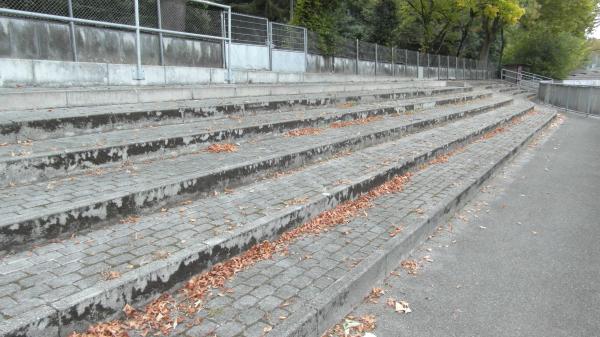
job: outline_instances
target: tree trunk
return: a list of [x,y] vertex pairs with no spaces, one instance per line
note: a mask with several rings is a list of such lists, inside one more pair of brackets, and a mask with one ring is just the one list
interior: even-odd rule
[[497,16],[494,20],[490,28],[489,21],[486,17],[483,20],[484,34],[484,38],[483,43],[481,47],[479,59],[482,63],[487,64],[489,57],[490,48],[493,42],[495,41],[497,33],[500,27],[500,17]]
[[461,34],[461,38],[457,52],[456,57],[460,57],[463,48],[466,41],[473,22],[475,17],[475,13],[471,8],[469,16],[469,20],[465,26],[463,28]]
[[160,0],[161,10],[161,14],[162,28],[167,30],[180,31],[182,32],[185,31],[186,25],[186,4],[187,0]]

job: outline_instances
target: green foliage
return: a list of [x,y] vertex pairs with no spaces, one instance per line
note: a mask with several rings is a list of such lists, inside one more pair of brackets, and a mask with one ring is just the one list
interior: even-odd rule
[[337,4],[337,1],[329,0],[298,0],[291,23],[297,25],[305,27],[319,34],[319,47],[324,53],[333,54],[334,48],[336,42],[337,34],[335,28],[335,17],[333,14]]
[[538,25],[535,30],[525,31],[519,31],[513,34],[513,42],[507,47],[505,59],[505,63],[512,63],[525,64],[529,66],[532,72],[537,73],[557,79],[564,79],[571,72],[581,65],[587,56],[588,50],[585,39],[579,37],[566,32],[556,32],[551,28]]

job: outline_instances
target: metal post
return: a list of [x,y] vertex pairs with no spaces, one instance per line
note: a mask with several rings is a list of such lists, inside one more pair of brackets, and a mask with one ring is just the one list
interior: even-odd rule
[[376,42],[375,47],[375,76],[377,76],[378,60],[378,45]]
[[446,70],[447,80],[449,80],[450,79],[449,74],[449,70],[450,62],[449,57],[451,56],[446,56],[447,60],[447,72]]
[[269,59],[269,70],[272,71],[272,45],[273,41],[272,36],[272,21],[271,23],[268,19],[267,22],[267,40]]
[[356,75],[360,74],[359,73],[359,41],[360,40],[356,39]]
[[134,80],[144,80],[144,75],[141,63],[141,46],[140,31],[139,8],[139,0],[134,0],[135,23],[136,31],[135,29],[136,39],[136,55],[137,59],[136,66],[136,70],[134,76]]
[[417,68],[417,79],[419,78],[420,58],[420,53],[419,51],[415,52],[418,54],[416,56],[417,60],[417,64],[416,62]]
[[224,13],[222,12],[220,13],[221,21],[221,37],[223,38],[221,42],[222,48],[222,66],[225,70],[227,68],[227,64],[226,57],[227,59],[226,44],[226,39],[227,37],[225,31],[225,20]]
[[[69,21],[70,34],[71,38],[71,47],[73,54],[73,61],[77,62],[78,60],[77,52],[77,48],[75,32],[75,25],[73,21]],[[72,0],[68,0],[68,13],[70,18],[73,18],[74,15],[73,12]]]
[[392,76],[395,77],[395,68],[396,68],[394,56],[394,47],[391,47],[391,54],[392,58],[391,62],[392,66]]
[[467,60],[463,59],[463,80],[464,80],[468,79],[466,77],[466,61]]
[[[159,31],[159,45],[160,51],[159,55],[160,59],[160,65],[165,65],[164,56],[164,48],[163,33]],[[158,26],[158,29],[162,30],[162,21],[161,6],[160,4],[161,0],[156,0],[157,10],[157,14],[158,18],[157,22]],[[223,24],[224,20],[222,12],[221,15],[221,20],[222,34],[224,34]],[[224,51],[224,40],[223,42],[223,46],[222,55]],[[223,65],[225,62],[224,57],[223,59]]]
[[232,22],[231,20],[232,16],[231,7],[229,7],[228,10],[228,25],[227,23],[228,31],[228,36],[227,57],[227,67],[228,83],[231,83],[230,84],[234,82],[232,74],[231,54],[232,38]]
[[308,40],[307,28],[303,28],[304,47],[305,68],[305,72],[308,72]]
[[409,54],[407,49],[404,49],[404,76],[407,77],[408,77],[408,72],[409,58]]

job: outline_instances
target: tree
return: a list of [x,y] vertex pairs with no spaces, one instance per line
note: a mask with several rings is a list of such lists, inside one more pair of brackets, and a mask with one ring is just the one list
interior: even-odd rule
[[459,5],[473,11],[480,20],[482,34],[479,58],[483,63],[487,63],[489,59],[491,45],[496,41],[498,33],[507,26],[511,26],[517,23],[521,17],[525,14],[525,9],[521,7],[518,0],[458,0]]
[[518,35],[513,37],[513,41],[507,48],[505,59],[510,63],[518,63],[527,64],[530,68],[532,72],[537,73],[557,79],[563,79],[579,66],[587,58],[587,49],[585,40],[573,35],[568,32],[557,32],[549,27],[542,27],[540,24],[535,30],[529,31],[523,31]]
[[393,32],[399,26],[398,10],[396,0],[380,0],[374,7],[371,18],[372,26],[371,41],[383,45],[391,45],[393,40]]
[[328,54],[333,54],[335,44],[337,35],[335,31],[334,9],[335,9],[339,1],[331,0],[298,0],[294,12],[294,16],[291,22],[292,24],[302,26],[319,34],[319,46],[322,51]]

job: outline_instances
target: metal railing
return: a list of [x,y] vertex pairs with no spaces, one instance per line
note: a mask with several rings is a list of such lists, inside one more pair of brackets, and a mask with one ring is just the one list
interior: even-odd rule
[[163,53],[163,39],[164,35],[216,41],[221,41],[226,56],[222,60],[227,60],[225,66],[228,72],[228,80],[231,80],[231,55],[230,51],[231,41],[231,7],[204,0],[191,0],[184,2],[169,2],[169,8],[161,8],[161,0],[36,0],[32,1],[14,0],[1,0],[0,5],[0,14],[8,16],[26,17],[54,21],[65,22],[69,24],[74,61],[77,61],[77,46],[75,36],[75,25],[99,26],[135,32],[136,68],[133,79],[141,80],[145,78],[142,66],[141,39],[141,32],[158,34],[161,48],[161,63],[164,58]]
[[530,91],[536,92],[538,91],[540,82],[545,81],[553,81],[553,79],[548,77],[532,73],[521,71],[518,72],[506,69],[502,69],[500,79],[507,82],[517,85],[519,88]]

